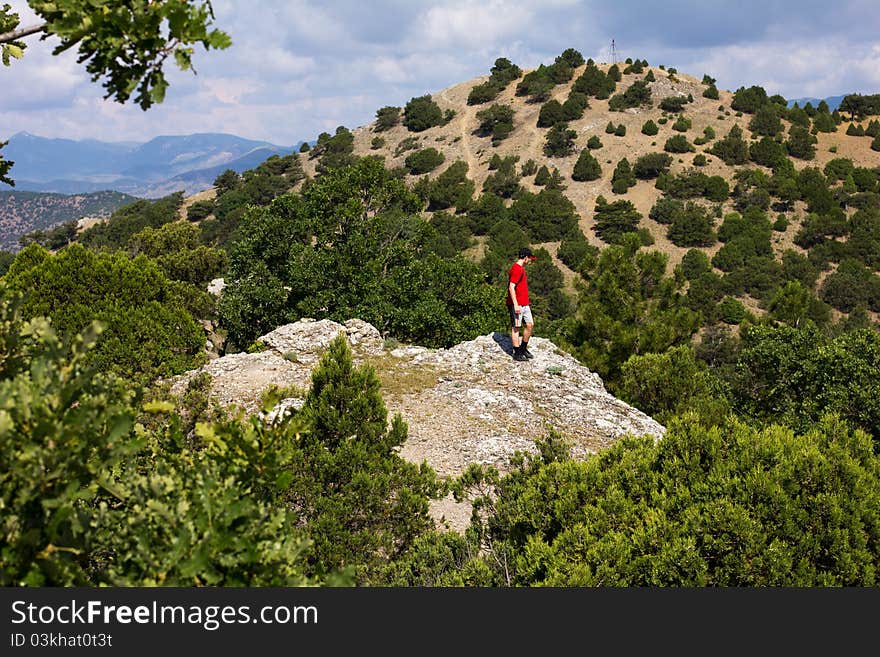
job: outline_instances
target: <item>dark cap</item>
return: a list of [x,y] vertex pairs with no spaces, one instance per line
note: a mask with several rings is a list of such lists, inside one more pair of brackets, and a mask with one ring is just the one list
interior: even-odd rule
[[530,248],[526,247],[522,247],[519,252],[519,258],[525,258],[536,259],[532,252]]

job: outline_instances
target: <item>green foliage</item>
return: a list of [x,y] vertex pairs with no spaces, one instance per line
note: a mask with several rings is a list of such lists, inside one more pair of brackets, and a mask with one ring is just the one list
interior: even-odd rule
[[[575,315],[566,322],[559,339],[566,348],[591,369],[599,373],[609,390],[613,391],[619,382],[620,367],[631,355],[666,351],[672,345],[685,343],[699,326],[700,316],[686,307],[679,291],[683,281],[665,275],[667,257],[659,252],[642,251],[640,238],[633,234],[621,236],[618,244],[602,249],[595,267],[582,272],[586,283],[581,290]],[[628,203],[620,200],[615,205]]]
[[380,394],[378,377],[370,366],[355,367],[346,337],[337,335],[312,374],[312,385],[299,416],[306,428],[300,438],[300,451],[294,461],[285,497],[299,513],[314,543],[310,555],[311,566],[319,573],[340,569],[350,564],[357,564],[356,579],[365,584],[374,571],[406,550],[415,539],[433,525],[428,514],[428,500],[436,488],[436,476],[427,465],[418,466],[405,461],[396,453],[408,436],[406,425],[398,414],[388,425],[386,408]]
[[880,94],[867,95],[857,94],[847,94],[841,101],[839,108],[840,111],[849,113],[851,119],[860,119],[867,116],[880,114]]
[[205,311],[209,303],[207,294],[185,284],[171,281],[156,262],[142,255],[132,259],[121,253],[95,253],[75,244],[53,255],[34,245],[20,251],[5,278],[10,288],[25,293],[22,312],[32,317],[43,316],[50,317],[56,330],[69,337],[84,331],[95,319],[106,325],[105,338],[86,356],[86,362],[104,371],[113,372],[140,381],[183,371],[200,364],[203,358],[204,332],[194,319],[189,308]]
[[572,179],[576,181],[590,181],[599,179],[601,176],[601,167],[597,159],[592,155],[588,149],[581,150],[581,152],[574,166],[572,174]]
[[613,111],[621,111],[630,108],[634,108],[651,103],[651,90],[647,83],[643,80],[637,80],[622,93],[612,96],[609,101],[609,109]]
[[566,120],[562,104],[554,98],[543,104],[539,112],[537,123],[537,127],[551,127]]
[[740,87],[735,92],[731,104],[731,109],[751,114],[755,113],[761,108],[768,104],[768,97],[765,90],[759,86],[752,86],[748,88]]
[[643,125],[641,129],[641,133],[649,136],[653,136],[658,134],[659,128],[653,120],[649,119]]
[[662,99],[659,104],[659,108],[663,111],[676,114],[681,112],[688,101],[687,97],[683,96],[669,96]]
[[702,97],[715,100],[719,100],[719,91],[714,83],[709,85],[702,93]]
[[522,192],[516,199],[509,209],[509,216],[527,232],[533,242],[542,242],[559,240],[577,224],[578,218],[574,204],[560,190],[543,189],[537,194],[533,194],[527,191]]
[[574,143],[577,136],[576,131],[570,129],[566,122],[554,124],[547,132],[543,149],[544,154],[548,157],[564,157],[573,153],[574,149]]
[[719,385],[709,372],[707,364],[695,358],[692,348],[683,344],[672,347],[664,352],[632,356],[621,366],[621,395],[624,400],[663,423],[687,412],[700,412],[701,408],[709,416],[702,419],[721,423],[730,409],[723,395],[719,395]]
[[682,115],[679,115],[674,124],[672,125],[672,129],[679,132],[685,132],[689,130],[692,125],[691,119],[688,119]]
[[562,106],[562,120],[567,121],[573,121],[582,118],[585,110],[590,107],[588,98],[585,94],[574,91],[572,91]]
[[[829,416],[804,435],[776,425],[760,430],[732,420],[720,426],[704,426],[693,415],[671,422],[662,441],[647,436],[625,438],[603,453],[583,462],[568,459],[564,444],[552,434],[540,444],[540,456],[519,459],[517,468],[501,479],[492,471],[475,470],[460,478],[459,493],[481,486],[494,494],[476,497],[475,535],[489,552],[479,560],[496,585],[529,586],[875,586],[878,560],[878,464],[865,434]],[[461,569],[465,573],[484,572],[470,563]]]
[[488,233],[489,229],[499,221],[507,218],[508,211],[502,198],[494,194],[482,194],[477,201],[469,205],[467,213],[468,219],[472,230],[475,235],[484,235]]
[[728,166],[745,164],[749,158],[749,146],[743,137],[742,129],[737,124],[733,125],[725,138],[716,142],[708,152],[722,159]]
[[582,267],[591,268],[599,252],[598,248],[590,244],[583,232],[577,227],[565,235],[561,241],[556,254],[559,259],[568,267],[574,271],[580,271]]
[[735,408],[738,412],[761,421],[783,423],[797,430],[809,428],[826,413],[832,412],[873,435],[877,452],[880,411],[880,359],[880,333],[870,329],[861,329],[829,339],[810,321],[800,327],[755,325],[743,328],[741,354],[733,387]]
[[473,245],[473,237],[467,221],[462,216],[455,216],[447,212],[438,212],[433,214],[430,220],[431,225],[437,230],[436,243],[441,249],[434,247],[433,251],[442,257],[452,257]]
[[616,194],[625,194],[629,188],[635,185],[637,181],[632,169],[628,160],[624,157],[618,163],[612,175],[612,191]]
[[544,102],[548,100],[551,91],[555,86],[569,81],[573,75],[573,67],[569,64],[568,59],[559,55],[552,66],[541,64],[534,70],[524,75],[516,87],[515,92],[516,96],[528,96],[532,102]]
[[861,124],[855,125],[857,124],[850,123],[846,131],[846,135],[853,136],[864,136],[865,132],[864,128]]
[[657,182],[658,187],[663,183],[662,188],[669,197],[685,199],[702,196],[712,201],[721,202],[726,201],[730,193],[727,181],[722,176],[710,176],[698,171],[684,172],[674,177],[668,177],[661,173]]
[[671,153],[682,153],[693,152],[695,149],[688,141],[684,135],[675,135],[668,138],[664,145],[664,150]]
[[[344,321],[358,316],[381,330],[396,330],[397,337],[426,345],[448,345],[493,329],[500,321],[491,312],[498,307],[495,291],[484,283],[478,268],[459,259],[440,259],[431,251],[438,246],[437,229],[418,215],[422,203],[378,160],[366,157],[353,166],[335,170],[317,178],[299,194],[280,198],[273,206],[246,214],[241,238],[231,251],[228,284],[218,305],[218,314],[231,342],[240,348],[279,324],[306,316]],[[441,186],[449,183],[443,177],[450,169],[437,176]],[[454,301],[446,297],[455,293]]]
[[400,108],[395,106],[385,106],[376,111],[376,116],[375,131],[380,132],[388,130],[399,124],[401,120],[400,113]]
[[445,121],[443,112],[429,94],[424,96],[411,98],[405,105],[402,123],[410,132],[421,132],[432,127],[443,125]]
[[136,234],[129,240],[128,253],[133,258],[140,254],[153,258],[170,279],[189,283],[204,289],[210,281],[221,274],[226,267],[227,259],[226,252],[200,244],[200,231],[195,225],[180,222],[170,222],[157,229],[147,228]]
[[785,147],[774,139],[770,137],[762,137],[759,141],[753,142],[749,147],[749,159],[757,164],[774,169],[780,166],[787,157],[787,151]]
[[832,115],[827,110],[827,104],[826,106],[826,111],[817,113],[813,119],[813,127],[811,132],[835,133],[837,129],[837,123]]
[[740,300],[733,297],[726,297],[719,302],[717,309],[720,320],[727,324],[740,324],[747,316],[747,310]]
[[616,87],[616,81],[600,69],[594,64],[587,64],[585,69],[572,85],[572,90],[599,99],[607,99],[614,91]]
[[649,179],[658,177],[662,173],[667,172],[672,162],[672,157],[664,153],[650,153],[638,157],[633,168],[633,174],[640,179]]
[[790,280],[776,291],[767,304],[768,316],[774,320],[796,328],[805,325],[807,321],[811,321],[818,326],[825,326],[830,321],[830,309],[825,303],[819,300],[813,292],[811,287],[807,287],[798,280]]
[[133,235],[147,228],[158,228],[164,224],[178,219],[183,197],[182,192],[178,192],[154,201],[140,200],[122,207],[113,214],[108,221],[96,224],[85,230],[80,236],[78,241],[87,247],[94,248],[123,249]]
[[667,232],[668,239],[678,247],[707,247],[713,245],[715,241],[714,224],[714,218],[702,207],[692,202],[687,202],[681,209],[674,214]]
[[434,148],[430,147],[413,153],[406,157],[404,164],[411,175],[418,175],[430,172],[435,169],[443,163],[445,159],[444,155]]
[[[319,137],[315,146],[310,152],[310,159],[318,158],[318,164],[315,170],[319,173],[324,173],[330,169],[351,165],[357,159],[353,152],[354,146],[354,135],[344,126],[338,126],[333,137],[324,132]],[[269,193],[266,198],[262,199],[263,203],[267,202],[277,195]]]
[[687,251],[683,257],[680,265],[683,275],[687,280],[692,281],[702,274],[711,272],[712,267],[708,256],[704,250],[693,248]]
[[844,180],[854,171],[855,166],[851,159],[847,158],[833,158],[827,163],[823,169],[823,173],[831,180]]
[[592,135],[588,140],[586,145],[588,149],[592,150],[596,150],[602,148],[602,143],[600,139],[597,135]]
[[428,193],[428,210],[441,210],[454,207],[461,211],[467,210],[472,200],[475,189],[475,183],[467,177],[468,167],[466,162],[459,160],[454,162],[436,177],[430,186]]
[[680,200],[670,197],[660,196],[649,211],[649,218],[662,224],[671,224],[677,215],[683,211],[684,207],[684,203]]
[[843,312],[849,312],[860,306],[864,306],[876,312],[880,310],[880,277],[873,273],[872,269],[852,257],[845,257],[841,261],[836,271],[827,277],[820,288],[820,296],[823,301]]
[[538,164],[531,158],[523,164],[520,172],[522,177],[526,177],[531,176],[536,174],[538,170]]
[[133,425],[132,396],[115,379],[87,366],[85,355],[100,333],[101,324],[92,324],[67,347],[46,318],[25,319],[16,296],[0,284],[0,322],[5,327],[0,337],[0,465],[4,474],[0,479],[0,500],[4,509],[0,532],[0,583],[4,586],[74,586],[87,584],[90,542],[89,530],[95,502],[109,482],[111,468],[137,445],[126,438]]
[[485,82],[474,86],[469,93],[467,101],[467,105],[473,105],[482,104],[494,100],[503,89],[512,81],[520,77],[522,73],[521,69],[505,58],[497,58],[492,68],[490,78]]
[[497,165],[495,172],[489,175],[484,182],[483,191],[497,195],[503,198],[509,198],[517,194],[520,190],[519,182],[520,178],[516,171],[516,163],[518,158],[514,156],[509,156],[502,159],[499,157],[498,167]]
[[593,227],[594,232],[604,241],[609,244],[617,244],[624,234],[636,231],[642,216],[631,202],[626,200],[620,200],[609,204],[602,196],[597,198],[594,213],[595,223]]
[[621,123],[616,127],[614,132],[615,136],[622,137],[626,135],[626,127],[625,125]]
[[793,157],[806,160],[812,160],[815,156],[815,150],[813,138],[807,129],[796,125],[792,125],[789,131],[789,137],[785,143],[788,153]]
[[760,136],[774,137],[778,134],[783,131],[783,125],[781,121],[775,105],[767,104],[758,108],[749,123],[749,128],[755,137]]
[[494,104],[489,108],[477,112],[477,118],[480,122],[478,130],[481,136],[487,136],[491,135],[493,146],[497,145],[513,131],[513,125],[514,111],[511,106]]
[[187,219],[192,222],[200,221],[210,216],[214,211],[214,201],[209,199],[207,200],[196,201],[187,208]]

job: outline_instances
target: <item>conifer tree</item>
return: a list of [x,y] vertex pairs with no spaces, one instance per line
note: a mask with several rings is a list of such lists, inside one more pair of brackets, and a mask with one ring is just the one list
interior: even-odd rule
[[313,556],[314,566],[318,572],[339,568],[348,564],[360,564],[357,575],[360,581],[366,581],[372,568],[396,556],[433,525],[428,513],[428,498],[436,491],[435,473],[425,464],[418,466],[402,459],[395,451],[407,439],[407,426],[398,414],[388,426],[386,407],[380,393],[380,381],[371,365],[356,367],[346,337],[341,334],[334,338],[312,375],[312,385],[300,414],[306,428],[301,438],[303,457],[294,469],[290,495],[295,508],[299,508],[315,542]]

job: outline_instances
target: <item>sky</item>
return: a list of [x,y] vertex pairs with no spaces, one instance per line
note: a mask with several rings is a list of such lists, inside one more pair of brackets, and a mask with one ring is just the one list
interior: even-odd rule
[[[720,88],[733,91],[742,86],[759,85],[788,99],[808,97],[822,98],[849,93],[880,94],[880,7],[875,0],[740,0],[731,3],[712,0],[481,0],[213,0],[216,27],[228,32],[234,44],[222,52],[196,47],[193,72],[180,72],[172,62],[165,66],[170,85],[164,102],[145,111],[134,105],[105,100],[103,86],[92,81],[72,51],[55,57],[50,53],[57,40],[28,37],[25,57],[0,70],[0,141],[22,130],[43,137],[145,142],[156,136],[216,132],[291,146],[342,126],[352,129],[372,122],[381,106],[403,106],[410,100],[488,74],[497,57],[505,57],[525,70],[548,64],[569,47],[598,62],[610,62],[613,39],[618,60],[640,59],[700,78],[708,73]],[[5,0],[20,14],[22,27],[40,22],[23,0]]]

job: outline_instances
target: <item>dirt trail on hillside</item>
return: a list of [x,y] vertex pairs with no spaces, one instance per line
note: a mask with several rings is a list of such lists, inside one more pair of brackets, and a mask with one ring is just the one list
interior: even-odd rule
[[440,96],[444,101],[459,108],[455,110],[458,117],[456,122],[461,142],[462,149],[465,155],[468,171],[472,175],[478,168],[478,162],[471,147],[470,137],[472,133],[476,128],[476,107],[465,104],[463,109],[459,103],[448,96],[448,88],[440,92]]

